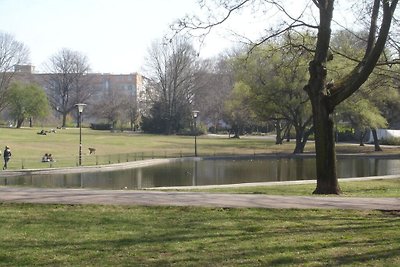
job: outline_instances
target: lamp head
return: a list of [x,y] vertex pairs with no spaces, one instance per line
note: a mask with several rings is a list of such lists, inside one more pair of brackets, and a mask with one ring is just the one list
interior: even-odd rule
[[198,117],[199,111],[197,110],[193,110],[192,112],[194,120],[195,119]]
[[79,114],[80,113],[82,113],[84,108],[84,107],[87,105],[83,103],[79,103],[74,105],[77,106]]

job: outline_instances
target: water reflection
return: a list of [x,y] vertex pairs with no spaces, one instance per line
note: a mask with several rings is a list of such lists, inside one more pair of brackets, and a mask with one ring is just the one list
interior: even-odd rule
[[[226,184],[257,182],[282,181],[287,181],[315,179],[315,161],[311,158],[271,158],[267,159],[212,159],[200,160],[184,159],[166,164],[122,170],[101,172],[70,174],[38,175],[28,175],[16,177],[0,177],[0,185],[20,185],[38,187],[79,188],[122,189],[137,189],[153,187]],[[355,158],[338,159],[338,176],[342,178],[396,174],[400,174],[400,159]]]

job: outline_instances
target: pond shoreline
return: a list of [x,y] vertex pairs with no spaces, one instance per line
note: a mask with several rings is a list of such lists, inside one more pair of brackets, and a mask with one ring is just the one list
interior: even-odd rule
[[69,167],[56,168],[34,169],[6,170],[0,172],[0,177],[11,177],[27,175],[52,174],[71,174],[80,173],[101,172],[105,172],[115,170],[120,170],[143,167],[172,162],[183,159],[181,158],[171,158],[167,159],[156,159],[144,160],[128,162],[111,164],[103,165],[85,166]]
[[[66,174],[98,172],[104,172],[116,170],[132,169],[137,168],[144,167],[173,162],[188,160],[210,160],[214,159],[225,160],[223,159],[229,160],[236,159],[240,160],[251,159],[294,159],[303,158],[307,159],[315,157],[315,153],[304,153],[300,154],[286,153],[267,153],[265,154],[243,155],[210,156],[200,157],[165,158],[161,159],[153,159],[133,161],[120,163],[102,165],[82,166],[70,167],[54,168],[32,169],[4,170],[0,172],[0,177],[11,177],[29,175],[52,174]],[[400,159],[400,154],[374,154],[374,155],[367,153],[337,153],[337,159],[355,158],[353,157],[362,158],[385,159]]]

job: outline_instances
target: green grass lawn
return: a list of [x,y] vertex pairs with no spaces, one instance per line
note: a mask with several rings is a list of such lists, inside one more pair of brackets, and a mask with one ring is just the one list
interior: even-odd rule
[[[339,183],[343,193],[340,195],[346,197],[396,197],[400,198],[400,178],[396,179],[384,179],[365,181],[346,181],[346,179],[342,179]],[[292,196],[311,196],[316,186],[314,182],[311,184],[301,184],[297,185],[295,184],[279,185],[257,186],[235,187],[230,187],[226,188],[222,187],[218,187],[210,189],[185,189],[173,190],[176,191],[204,191],[218,193],[228,193],[251,194],[283,195]]]
[[[306,210],[241,209],[225,208],[108,206],[104,205],[53,205],[0,203],[0,266],[340,266],[400,266],[400,211]],[[88,154],[87,147],[95,147],[97,156],[114,160],[124,154],[137,153],[138,158],[143,154],[154,156],[193,155],[193,137],[165,136],[106,132],[83,129],[83,141],[84,163],[95,164],[95,156]],[[44,153],[53,153],[58,165],[75,166],[77,157],[79,137],[79,129],[66,129],[44,136],[35,134],[41,129],[12,129],[0,128],[0,144],[9,145],[13,153],[11,168],[18,169],[23,162],[35,168],[43,167],[39,160]],[[244,139],[211,138],[203,136],[198,138],[198,151],[200,155],[253,154],[291,152],[295,144],[287,143],[278,147],[274,142],[261,139]],[[399,197],[400,179],[362,182],[342,182],[341,186],[346,196]],[[295,195],[310,195],[316,185],[303,185],[248,187],[230,189],[213,189],[212,192]],[[371,147],[339,145],[338,151],[357,153],[373,153]],[[313,152],[313,145],[309,144],[305,150]],[[398,149],[394,148],[384,152],[398,153]]]
[[[86,128],[82,128],[82,157],[83,165],[105,164],[145,158],[193,156],[194,152],[194,139],[190,136],[175,136],[140,134],[125,132],[96,131]],[[6,145],[10,146],[13,154],[12,159],[9,164],[11,169],[50,167],[48,163],[42,163],[41,158],[46,153],[51,153],[56,160],[52,167],[77,166],[79,151],[79,129],[71,128],[59,130],[55,133],[44,135],[37,134],[42,128],[24,128],[20,129],[0,128],[0,146],[1,150]],[[289,144],[282,146],[276,146],[272,140],[246,139],[212,138],[204,136],[198,136],[198,156],[210,155],[257,154],[281,151],[288,152],[293,149],[293,145]],[[96,155],[89,155],[89,147],[96,147]]]
[[398,212],[331,210],[289,210],[170,207],[135,207],[119,206],[4,204],[0,205],[0,266],[340,266],[400,266],[400,221]]
[[[330,209],[283,209],[172,207],[153,207],[98,205],[60,205],[0,203],[0,266],[200,266],[400,266],[400,211],[365,211]],[[354,182],[343,182],[341,187],[346,188],[348,196],[365,196],[399,197],[399,179]],[[293,195],[310,195],[314,185],[281,185],[231,189],[227,192]]]

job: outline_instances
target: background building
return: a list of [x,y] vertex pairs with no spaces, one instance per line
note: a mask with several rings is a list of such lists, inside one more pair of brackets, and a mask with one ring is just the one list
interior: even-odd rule
[[[140,120],[140,116],[141,110],[145,108],[144,104],[146,100],[145,78],[140,73],[121,74],[99,73],[89,73],[85,75],[86,81],[85,85],[90,89],[90,97],[87,98],[87,108],[85,112],[86,123],[115,123],[115,121],[120,119],[122,115],[127,115],[132,112],[132,109],[136,109],[137,115],[136,121]],[[50,96],[50,92],[49,77],[58,74],[42,73],[35,73],[35,66],[27,65],[16,65],[13,80],[20,81],[27,83],[34,83],[38,84],[45,90],[47,95]],[[57,107],[53,105],[53,113],[55,118],[57,118]],[[71,113],[72,118],[76,116],[73,111]],[[119,109],[117,114],[115,109]],[[115,117],[119,115],[120,118]]]

